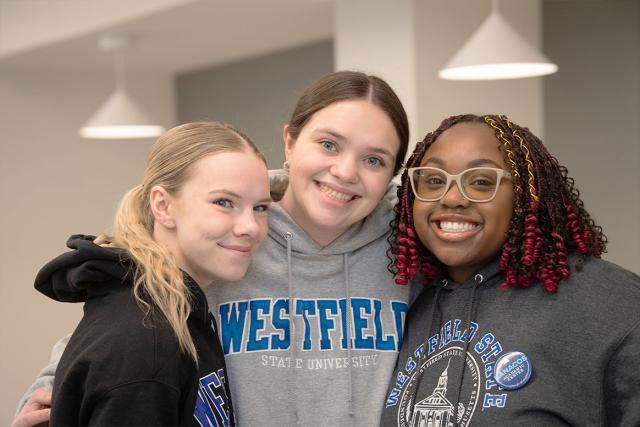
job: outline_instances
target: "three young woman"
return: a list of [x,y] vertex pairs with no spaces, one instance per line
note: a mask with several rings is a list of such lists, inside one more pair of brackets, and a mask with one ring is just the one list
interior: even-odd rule
[[399,193],[392,243],[398,284],[417,280],[427,286],[408,312],[403,346],[388,391],[381,424],[387,426],[554,425],[640,425],[640,370],[636,368],[640,345],[640,277],[600,258],[607,240],[588,214],[568,173],[529,130],[515,124],[506,117],[465,115],[448,118],[419,144],[408,161]]
[[229,426],[235,424],[222,348],[215,334],[215,322],[209,312],[204,290],[220,281],[238,280],[244,275],[252,255],[267,233],[267,208],[271,201],[265,160],[248,138],[233,128],[219,123],[192,123],[173,128],[159,138],[152,148],[141,185],[135,187],[125,195],[116,215],[114,237],[72,236],[67,243],[72,250],[51,261],[37,275],[35,288],[54,299],[67,302],[84,302],[84,315],[68,343],[56,370],[50,426],[91,425],[198,425]]

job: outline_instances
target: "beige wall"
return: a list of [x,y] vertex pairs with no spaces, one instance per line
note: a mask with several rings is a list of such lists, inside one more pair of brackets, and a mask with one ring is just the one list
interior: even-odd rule
[[[43,264],[64,250],[66,238],[73,233],[95,233],[109,229],[116,204],[125,191],[140,181],[148,149],[152,141],[108,141],[84,140],[77,136],[77,129],[98,107],[111,91],[112,76],[104,74],[40,71],[5,71],[0,72],[0,193],[2,201],[0,220],[4,230],[0,246],[0,341],[4,350],[0,371],[3,385],[0,389],[0,425],[9,425],[19,398],[45,363],[53,343],[59,338],[72,331],[81,315],[81,304],[57,304],[33,290],[34,276]],[[154,73],[138,78],[130,74],[134,97],[145,100],[144,107],[165,124],[173,123],[173,95],[170,77]]]

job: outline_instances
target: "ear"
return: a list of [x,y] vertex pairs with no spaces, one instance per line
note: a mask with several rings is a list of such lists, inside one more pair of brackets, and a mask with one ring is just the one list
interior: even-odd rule
[[171,229],[175,228],[176,224],[172,216],[172,199],[169,193],[162,186],[155,186],[151,189],[150,196],[150,207],[156,224],[160,224],[166,228]]
[[289,160],[290,155],[291,156],[295,143],[295,142],[294,138],[290,135],[289,130],[289,126],[290,125],[286,124],[283,129],[283,138],[285,146],[285,160]]

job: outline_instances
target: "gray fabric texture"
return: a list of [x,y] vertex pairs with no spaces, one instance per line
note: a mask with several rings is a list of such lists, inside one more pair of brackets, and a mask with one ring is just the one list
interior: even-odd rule
[[[394,198],[392,190],[369,217],[354,225],[327,247],[318,246],[277,204],[272,206],[269,216],[269,235],[254,259],[245,278],[241,282],[218,284],[207,289],[209,303],[218,321],[238,424],[242,426],[374,426],[378,424],[389,379],[395,364],[409,298],[410,287],[395,285],[387,267],[388,236]],[[289,329],[289,306],[293,312],[293,327]]]
[[[449,425],[466,426],[606,426],[640,426],[640,370],[637,365],[640,352],[640,277],[611,263],[597,259],[586,259],[581,272],[575,269],[577,258],[571,257],[571,277],[561,283],[557,293],[549,295],[538,282],[527,288],[504,290],[498,288],[504,279],[496,260],[460,286],[437,278],[413,304],[407,318],[404,343],[387,395],[381,424],[385,426]],[[506,390],[496,384],[494,374],[498,357],[511,352],[523,352],[532,367],[532,377],[518,389]]]

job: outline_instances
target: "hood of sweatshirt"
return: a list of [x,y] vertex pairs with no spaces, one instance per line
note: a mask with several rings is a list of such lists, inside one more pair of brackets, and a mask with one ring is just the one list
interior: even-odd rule
[[55,300],[63,302],[82,302],[92,297],[108,293],[113,287],[114,282],[126,283],[130,281],[132,270],[132,264],[127,252],[123,249],[99,246],[94,243],[95,237],[86,235],[73,235],[68,240],[66,244],[71,250],[60,255],[45,265],[38,273],[35,280],[35,288],[45,295]]

